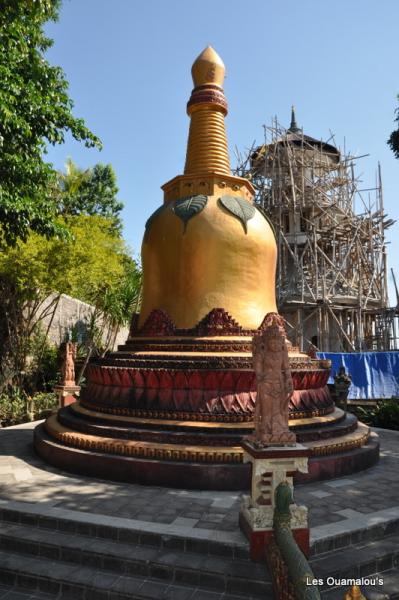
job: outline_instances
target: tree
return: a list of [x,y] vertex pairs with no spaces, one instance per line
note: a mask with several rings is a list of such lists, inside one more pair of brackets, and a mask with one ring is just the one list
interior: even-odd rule
[[87,147],[102,147],[100,141],[85,125],[83,120],[72,116],[73,103],[68,94],[68,84],[61,68],[50,65],[45,58],[45,52],[54,43],[43,34],[44,23],[49,20],[57,20],[61,0],[0,0],[0,242],[7,245],[15,244],[18,239],[26,240],[30,230],[49,236],[66,234],[66,230],[57,218],[56,201],[50,192],[56,181],[56,173],[50,164],[42,160],[47,143],[53,144],[63,143],[67,131],[77,140],[83,141]]
[[[127,325],[130,321],[133,313],[138,312],[141,297],[142,285],[142,273],[136,262],[127,256],[124,260],[124,274],[116,286],[104,288],[98,292],[96,298],[92,298],[95,309],[92,314],[86,346],[86,355],[76,383],[79,383],[91,356],[95,353],[104,356],[108,350],[114,347],[118,333],[121,327]],[[108,331],[104,337],[104,329]],[[100,334],[99,324],[101,328]]]
[[115,173],[111,165],[97,164],[93,167],[86,170],[81,169],[69,158],[66,164],[66,172],[58,174],[58,186],[57,190],[59,211],[61,215],[76,215],[80,214],[91,215],[99,215],[111,219],[119,232],[122,228],[120,213],[124,204],[117,199],[118,190]]
[[[32,339],[46,316],[50,316],[55,309],[61,293],[65,293],[94,305],[97,319],[110,313],[111,324],[122,323],[127,317],[129,306],[118,299],[121,308],[116,309],[116,300],[110,304],[109,299],[113,294],[117,299],[128,278],[136,288],[140,282],[139,271],[120,235],[116,232],[110,220],[100,216],[80,215],[68,218],[68,226],[72,234],[70,241],[53,238],[49,239],[32,232],[26,242],[18,241],[15,246],[0,254],[0,295],[2,299],[0,306],[0,386],[11,382],[20,387],[26,386],[27,362]],[[59,217],[59,226],[66,224]]]
[[[397,124],[397,129],[392,132],[387,142],[390,147],[392,150],[396,158],[399,158],[399,106],[395,111],[396,116],[394,120]],[[399,99],[399,94],[397,97],[398,101]]]

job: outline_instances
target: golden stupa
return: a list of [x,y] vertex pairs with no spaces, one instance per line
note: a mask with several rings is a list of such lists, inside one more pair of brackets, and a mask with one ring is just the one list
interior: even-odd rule
[[153,309],[163,309],[179,329],[191,329],[214,308],[221,307],[245,329],[258,329],[267,313],[276,312],[275,289],[275,278],[277,249],[273,231],[266,218],[253,204],[254,189],[249,181],[231,175],[224,119],[227,113],[227,105],[222,88],[225,70],[223,62],[210,45],[199,55],[192,67],[194,89],[187,106],[187,112],[191,119],[184,175],[179,175],[164,185],[164,205],[150,218],[142,247],[142,259],[144,278],[143,299],[139,325],[143,325]]
[[[282,320],[276,313],[275,289],[276,243],[272,229],[267,219],[253,202],[254,189],[248,180],[231,175],[224,119],[228,111],[222,87],[225,70],[223,63],[212,47],[207,47],[195,61],[192,70],[194,87],[186,109],[191,120],[184,173],[164,184],[164,202],[148,219],[142,247],[144,285],[141,312],[133,315],[129,336],[125,344],[105,357],[92,359],[86,369],[86,383],[79,401],[62,408],[36,429],[34,443],[37,452],[52,464],[71,471],[118,480],[199,489],[249,489],[251,467],[243,462],[242,438],[253,430],[253,418],[257,387],[252,361],[252,337],[274,320]],[[369,432],[365,426],[358,427],[356,418],[335,407],[327,386],[329,368],[325,361],[313,359],[292,349],[289,356],[294,390],[290,403],[290,425],[299,440],[310,448],[309,475],[302,475],[307,480],[338,476],[372,464],[378,457],[378,442],[368,444]]]

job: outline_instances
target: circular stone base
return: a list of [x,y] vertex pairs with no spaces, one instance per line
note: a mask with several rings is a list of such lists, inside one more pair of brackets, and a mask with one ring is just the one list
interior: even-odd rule
[[175,488],[210,490],[242,490],[249,489],[250,483],[250,468],[248,464],[215,464],[158,460],[116,455],[70,447],[62,444],[50,437],[45,430],[43,425],[39,425],[34,432],[34,447],[39,456],[52,465],[70,472],[117,481],[136,483],[155,486],[165,486]]
[[[213,490],[248,490],[250,486],[250,465],[242,463],[213,463],[185,462],[140,458],[93,451],[67,446],[50,437],[43,425],[39,425],[34,431],[34,447],[39,456],[52,465],[70,472],[117,481],[190,489]],[[349,451],[325,456],[315,456],[309,460],[309,474],[298,473],[294,479],[294,483],[305,483],[339,477],[370,467],[378,462],[379,452],[378,436],[373,433],[366,445]]]

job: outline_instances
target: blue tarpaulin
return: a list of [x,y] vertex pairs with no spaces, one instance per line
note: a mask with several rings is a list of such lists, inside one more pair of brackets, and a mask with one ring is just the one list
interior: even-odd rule
[[352,380],[352,384],[349,391],[348,399],[382,399],[386,398],[399,397],[399,351],[394,351],[390,352],[373,352],[351,353],[329,353],[317,352],[318,358],[325,358],[332,361],[332,368],[329,383],[334,383],[333,377],[338,371],[341,366],[345,367],[347,373],[351,374]]

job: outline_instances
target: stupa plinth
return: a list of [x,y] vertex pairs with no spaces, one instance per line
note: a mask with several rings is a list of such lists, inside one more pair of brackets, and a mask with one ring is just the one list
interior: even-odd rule
[[[35,430],[35,449],[50,463],[72,471],[119,480],[200,489],[247,489],[250,484],[250,466],[243,461],[242,438],[253,430],[256,383],[251,351],[252,337],[264,329],[271,318],[278,319],[275,296],[276,244],[273,230],[267,218],[253,202],[254,191],[250,181],[231,175],[225,126],[227,103],[223,93],[224,64],[214,50],[208,46],[197,58],[192,69],[194,87],[187,106],[190,124],[184,173],[163,185],[164,201],[147,220],[142,246],[143,296],[140,314],[133,315],[128,340],[117,351],[89,363],[80,401],[60,411]],[[299,441],[311,447],[309,477],[336,476],[345,470],[345,461],[330,456],[351,451],[351,469],[365,466],[364,456],[352,454],[368,442],[369,428],[358,430],[357,421],[335,408],[328,389],[329,364],[302,354],[291,348],[289,360],[294,391],[289,404],[290,426]]]

